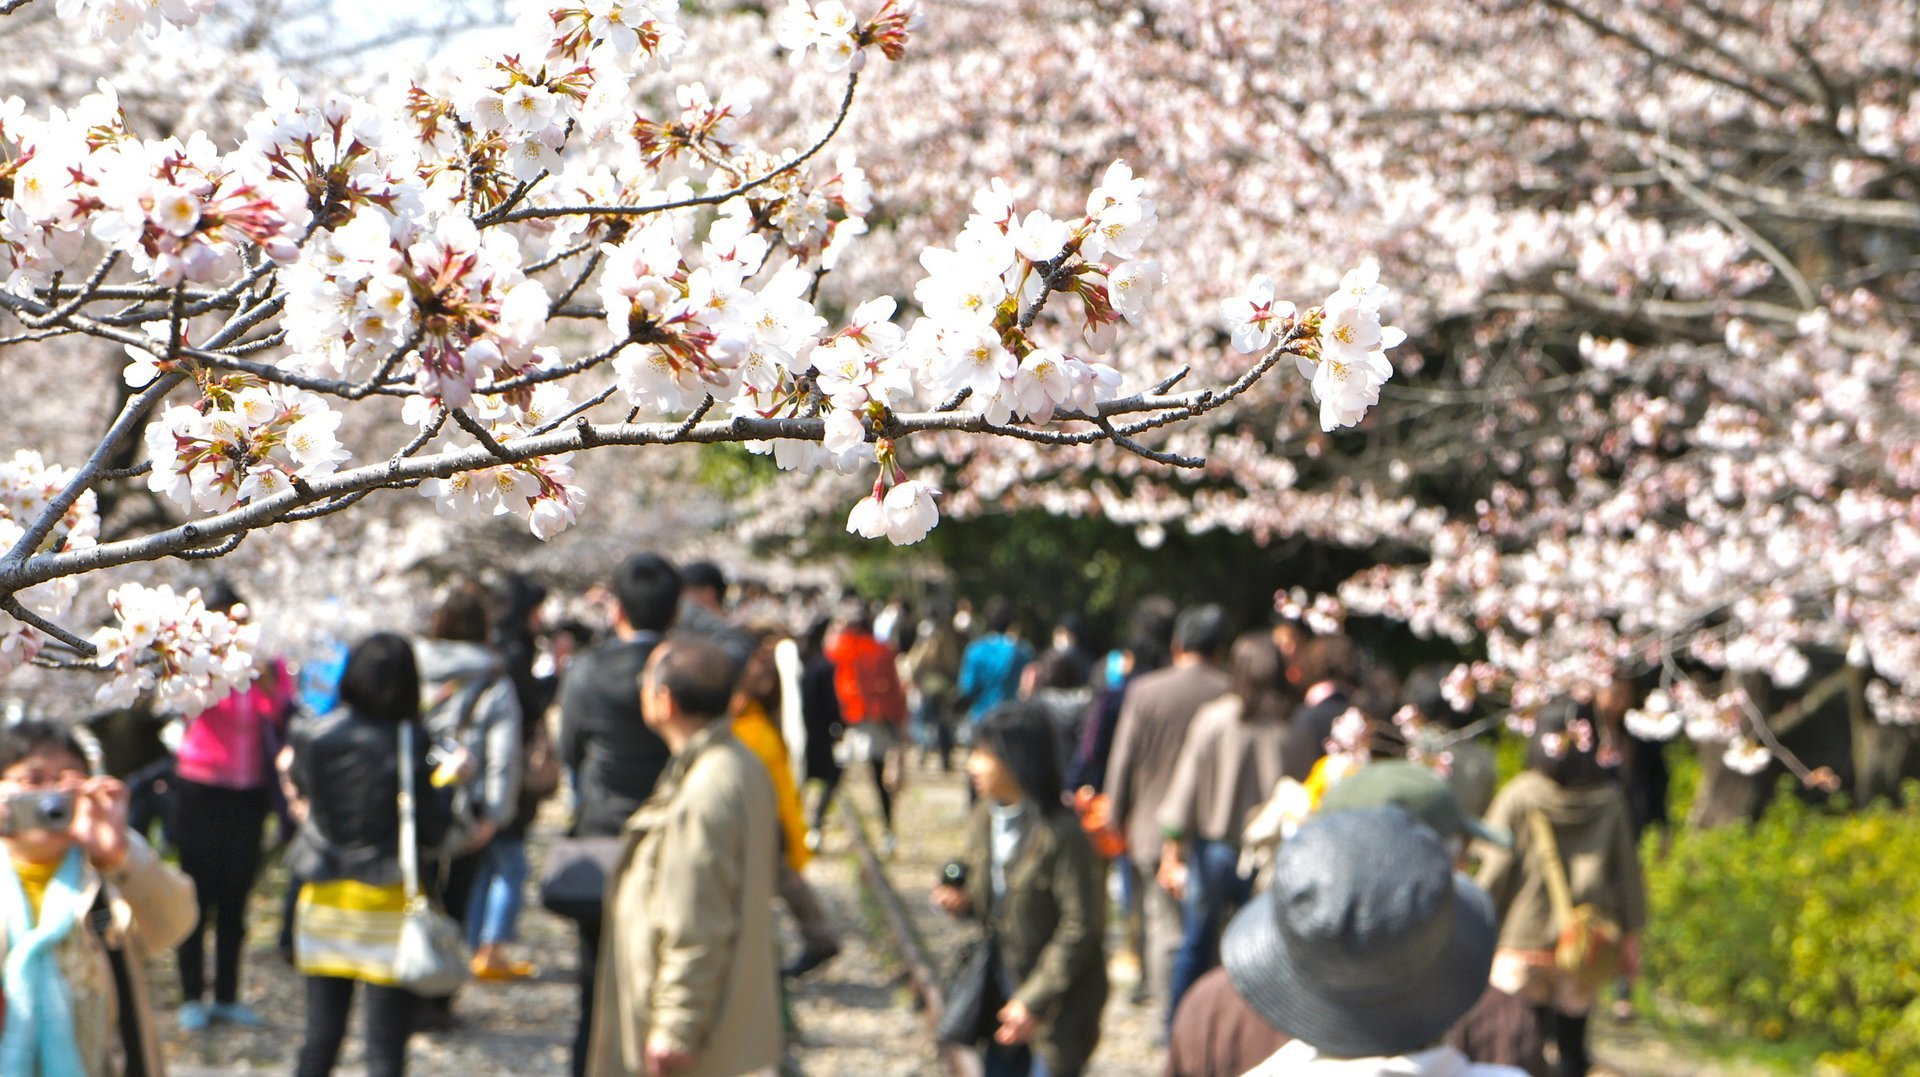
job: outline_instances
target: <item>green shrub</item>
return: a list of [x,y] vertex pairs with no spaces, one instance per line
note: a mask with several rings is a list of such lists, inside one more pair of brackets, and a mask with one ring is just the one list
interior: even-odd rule
[[[1920,869],[1920,810],[1892,808],[1880,802],[1857,813],[1810,806],[1785,789],[1759,823],[1700,832],[1676,831],[1666,857],[1657,856],[1657,839],[1650,838],[1645,855],[1651,912],[1644,954],[1649,985],[1662,1001],[1675,1002],[1734,1033],[1771,1041],[1812,1040],[1830,1049],[1820,1057],[1823,1072],[1920,1074]],[[1918,789],[1908,796],[1909,804],[1920,802]]]

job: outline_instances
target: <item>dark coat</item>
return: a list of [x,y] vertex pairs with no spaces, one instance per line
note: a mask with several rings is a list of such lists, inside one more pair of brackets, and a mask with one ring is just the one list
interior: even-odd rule
[[631,640],[610,640],[572,662],[559,692],[560,723],[556,747],[561,761],[572,770],[579,801],[574,831],[580,835],[612,836],[620,833],[628,818],[649,798],[672,756],[665,742],[644,723],[640,708],[638,678],[660,637],[644,632]]
[[800,690],[803,719],[807,733],[805,752],[806,760],[806,775],[808,779],[830,780],[840,769],[834,755],[834,746],[843,728],[842,717],[835,681],[835,667],[825,656],[816,654],[808,657],[804,662]]
[[1017,984],[1014,994],[1038,1019],[1032,1047],[1053,1073],[1077,1072],[1084,1066],[1099,1042],[1101,1014],[1108,992],[1104,946],[1106,903],[1104,864],[1095,854],[1074,814],[1066,811],[1031,818],[1013,862],[1007,869],[1007,892],[996,907],[991,899],[990,818],[984,802],[976,811],[969,830],[967,891],[973,911],[992,910],[986,921]]
[[[308,803],[308,816],[300,828],[286,860],[291,875],[308,883],[349,879],[377,887],[399,884],[398,726],[343,707],[324,716],[295,723],[290,736],[293,750],[292,780]],[[431,769],[426,759],[430,740],[418,726],[414,738],[416,822],[423,863],[430,862],[432,851],[445,839],[452,816],[450,790],[434,790],[427,780]]]

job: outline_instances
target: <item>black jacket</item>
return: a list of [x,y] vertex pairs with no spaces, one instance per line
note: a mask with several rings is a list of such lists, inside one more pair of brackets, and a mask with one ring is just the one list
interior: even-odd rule
[[[288,855],[289,872],[306,883],[349,879],[376,886],[399,884],[398,727],[343,707],[323,716],[297,722],[291,733],[293,781],[307,801],[310,809]],[[414,741],[417,831],[424,864],[446,836],[451,816],[449,791],[435,789],[429,784],[428,739],[416,726]]]
[[809,779],[828,779],[840,771],[834,756],[834,745],[843,729],[842,715],[835,683],[835,667],[824,655],[814,654],[804,660],[801,682],[802,714],[807,733],[806,749],[806,774]]
[[665,742],[644,724],[640,711],[638,678],[659,637],[645,632],[632,640],[612,640],[573,661],[559,690],[560,724],[557,749],[564,764],[573,770],[578,803],[574,832],[579,835],[617,836],[628,819],[651,794],[672,756]]

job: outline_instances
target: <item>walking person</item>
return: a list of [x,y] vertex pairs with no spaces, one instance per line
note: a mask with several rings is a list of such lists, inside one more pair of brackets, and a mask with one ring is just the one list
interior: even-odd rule
[[718,1077],[772,1073],[783,1053],[772,913],[778,825],[773,786],[762,763],[732,734],[728,714],[734,687],[734,662],[714,642],[691,638],[665,641],[653,650],[641,679],[642,713],[674,753],[651,798],[624,824],[622,849],[609,884],[604,958],[596,982],[596,1017],[588,1072],[596,1077],[637,1074]]
[[127,827],[128,791],[119,780],[93,774],[86,752],[67,727],[27,719],[0,729],[0,844],[6,851],[0,882],[0,962],[4,967],[4,1019],[0,1033],[0,1073],[105,1077],[131,1071],[164,1077],[165,1067],[145,979],[149,950],[177,945],[197,921],[193,882],[161,861],[140,835]]
[[1295,702],[1285,680],[1284,660],[1267,631],[1245,633],[1235,641],[1231,656],[1231,692],[1205,705],[1195,714],[1158,815],[1164,838],[1157,882],[1182,904],[1184,934],[1170,974],[1168,1025],[1189,987],[1218,963],[1219,935],[1233,913],[1252,898],[1252,877],[1240,873],[1242,827],[1249,814],[1263,803],[1283,776],[1283,746]]
[[954,739],[952,709],[963,653],[963,641],[949,614],[937,608],[929,615],[904,659],[906,675],[918,698],[914,714],[914,739],[922,767],[931,753],[936,757],[943,772],[951,772]]
[[[500,828],[516,816],[522,767],[521,734],[523,719],[514,685],[488,642],[490,629],[487,593],[476,584],[463,580],[452,588],[431,614],[427,637],[416,642],[425,731],[437,749],[438,762],[430,779],[435,786],[451,786],[457,843],[443,862],[440,897],[449,913],[472,938],[478,925],[472,919],[485,908],[473,901],[478,881]],[[418,1022],[424,1031],[455,1028],[451,996],[424,1001]]]
[[[282,744],[293,705],[293,680],[284,661],[264,662],[252,684],[231,694],[187,721],[175,757],[169,830],[177,848],[180,867],[194,883],[200,917],[176,952],[183,1002],[176,1019],[183,1031],[199,1032],[215,1021],[245,1027],[258,1027],[262,1020],[240,998],[240,971],[247,938],[247,906],[261,866],[265,822],[273,810],[276,775],[273,761]],[[218,583],[208,589],[208,606],[245,620],[247,611],[231,587]],[[210,921],[216,938],[212,1001],[208,1006],[205,937]]]
[[984,613],[985,633],[968,644],[964,651],[957,688],[957,701],[965,710],[968,729],[1002,703],[1018,698],[1022,673],[1033,658],[1032,648],[1018,637],[1014,625],[1016,612],[1006,599],[996,596],[988,602]]
[[1108,993],[1104,951],[1106,901],[1103,866],[1066,802],[1054,734],[1045,713],[1027,703],[1007,704],[979,724],[966,769],[981,801],[969,826],[969,842],[957,882],[951,875],[933,890],[932,901],[944,911],[980,922],[1012,984],[1010,996],[991,1014],[983,1053],[984,1077],[1078,1077],[1100,1040],[1100,1018]]
[[[560,725],[557,746],[562,762],[574,772],[578,802],[571,834],[577,837],[610,837],[619,835],[630,817],[650,797],[672,757],[666,741],[643,720],[638,675],[674,620],[680,603],[681,577],[670,563],[654,554],[637,554],[621,565],[610,582],[614,601],[612,637],[573,661],[559,692]],[[577,920],[579,1003],[570,1069],[576,1077],[586,1072],[591,1045],[603,916],[595,912]]]
[[880,854],[890,857],[895,849],[892,792],[889,764],[901,749],[901,734],[906,722],[906,695],[899,677],[896,651],[871,634],[869,609],[859,605],[841,622],[836,633],[828,639],[825,654],[834,666],[834,685],[844,726],[840,746],[843,767],[827,784],[815,809],[814,829],[819,830],[845,767],[859,766],[871,772],[880,808],[883,830]]
[[836,746],[844,728],[838,694],[835,686],[836,670],[825,651],[827,637],[832,627],[830,619],[820,618],[809,627],[801,646],[800,700],[806,733],[804,756],[806,781],[820,783],[821,791],[812,815],[812,824],[805,838],[810,851],[819,852],[831,792],[839,784],[842,768],[836,756]]
[[[1491,983],[1534,1004],[1545,1039],[1558,1045],[1561,1077],[1581,1077],[1589,1071],[1588,1020],[1599,990],[1619,971],[1631,977],[1638,968],[1638,937],[1647,919],[1647,903],[1630,810],[1620,786],[1598,762],[1604,734],[1590,705],[1561,698],[1540,709],[1528,744],[1528,767],[1495,795],[1486,823],[1513,836],[1511,849],[1483,844],[1478,879],[1491,895],[1500,914],[1499,950],[1494,959]],[[1603,918],[1618,938],[1591,950],[1592,964],[1574,971],[1561,968],[1556,961],[1556,943],[1581,905]]]
[[1107,780],[1112,822],[1126,834],[1133,887],[1143,906],[1145,933],[1141,990],[1169,1013],[1173,962],[1185,935],[1181,905],[1156,881],[1163,847],[1160,813],[1192,720],[1201,707],[1227,693],[1232,682],[1215,664],[1225,644],[1225,616],[1219,605],[1207,605],[1186,609],[1176,621],[1171,666],[1140,677],[1130,685],[1119,717]]
[[[297,1077],[321,1077],[332,1072],[340,1052],[356,995],[365,986],[365,1066],[370,1077],[398,1077],[406,1072],[407,1044],[413,1033],[418,997],[393,983],[391,956],[333,944],[313,923],[311,909],[327,909],[328,919],[350,923],[357,913],[401,913],[407,902],[400,863],[400,727],[411,723],[415,775],[427,774],[429,741],[420,726],[420,679],[412,645],[400,635],[379,632],[351,649],[340,685],[340,706],[328,715],[297,724],[291,736],[291,779],[306,807],[306,816],[288,856],[289,872],[303,880],[295,934],[296,961],[305,978],[305,1033],[296,1068]],[[450,796],[419,791],[416,796],[418,855],[425,859],[445,839],[451,817]]]

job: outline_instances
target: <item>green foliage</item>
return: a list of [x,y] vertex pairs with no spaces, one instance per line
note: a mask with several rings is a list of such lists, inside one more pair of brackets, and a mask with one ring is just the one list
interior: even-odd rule
[[1767,1041],[1812,1040],[1827,1050],[1820,1057],[1821,1071],[1851,1074],[1920,1074],[1920,872],[1920,811],[1879,804],[1851,813],[1811,805],[1783,793],[1757,824],[1675,833],[1667,856],[1660,858],[1652,840],[1646,856],[1651,914],[1645,948],[1648,982],[1659,997],[1701,1014],[1729,1031]]

